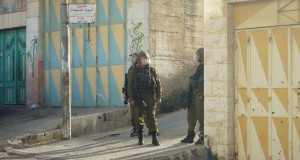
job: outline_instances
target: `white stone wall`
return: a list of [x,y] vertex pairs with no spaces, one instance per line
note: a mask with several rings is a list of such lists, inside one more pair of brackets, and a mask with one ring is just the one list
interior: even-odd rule
[[149,1],[147,0],[128,0],[128,7],[127,12],[128,10],[127,19],[127,32],[128,36],[127,44],[128,54],[129,54],[143,50],[144,51],[149,52]]
[[0,24],[0,29],[8,29],[17,27],[21,27],[26,26],[26,9],[24,9],[26,6],[26,1],[23,0],[22,2],[20,1],[15,2],[11,1],[5,1],[10,3],[11,6],[15,6],[11,11],[10,9],[8,10],[12,13],[4,13],[4,7],[8,7],[3,4],[6,3],[2,0],[0,3]]
[[204,37],[205,59],[205,103],[205,134],[209,134],[213,152],[218,154],[219,159],[234,159],[235,145],[235,128],[234,101],[234,35],[234,26],[233,7],[227,4],[226,0],[221,1],[219,0],[204,0]]
[[17,13],[12,13],[0,15],[0,29],[7,29],[11,28],[20,27],[26,26],[26,12],[15,12]]
[[[42,35],[42,9],[42,3],[39,2],[39,0],[27,0],[27,5],[26,24],[26,38],[27,50],[29,50],[31,45],[31,41],[35,36],[37,37],[40,35]],[[43,60],[42,53],[39,57],[38,55],[39,60],[41,61]],[[39,42],[42,43],[42,41]],[[41,53],[40,51],[39,53]],[[40,39],[41,41],[41,38]]]
[[173,90],[185,88],[187,87],[188,77],[194,73],[197,65],[199,64],[194,61],[194,54],[198,48],[203,47],[203,0],[159,0],[161,1],[154,0],[150,0],[150,19],[149,23],[150,27],[150,51],[153,61],[153,65],[157,70],[162,82],[163,88],[163,94],[166,98]]
[[[38,41],[38,46],[37,51],[35,55],[31,54],[32,55],[31,59],[34,60],[31,62],[27,57],[26,80],[26,98],[27,102],[26,103],[28,107],[32,105],[33,104],[38,104],[40,105],[43,100],[43,65],[43,60],[42,29],[42,14],[42,1],[38,0],[27,0],[27,4],[26,25],[26,48],[27,52],[32,52],[31,48],[32,44],[32,40],[36,37]],[[33,62],[33,67],[32,65]]]

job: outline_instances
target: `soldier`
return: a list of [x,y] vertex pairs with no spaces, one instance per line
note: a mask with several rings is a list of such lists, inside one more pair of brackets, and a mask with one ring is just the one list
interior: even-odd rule
[[129,104],[134,105],[135,113],[135,122],[137,131],[138,139],[138,145],[144,145],[143,136],[143,132],[145,124],[144,120],[146,115],[147,118],[148,128],[151,133],[152,137],[152,144],[156,146],[160,146],[157,136],[158,131],[156,113],[156,105],[159,106],[161,102],[162,93],[162,89],[160,81],[155,69],[152,67],[150,67],[151,60],[149,55],[142,51],[139,53],[139,57],[134,68],[133,74],[128,74],[128,86]]
[[200,133],[199,134],[199,140],[194,144],[199,145],[203,145],[204,141],[204,63],[203,65],[204,57],[204,50],[205,49],[201,48],[196,51],[196,61],[200,63],[196,70],[195,74],[190,77],[189,92],[189,97],[191,97],[191,102],[189,106],[188,107],[187,114],[188,128],[188,132],[187,136],[183,139],[182,138],[181,143],[192,143],[194,142],[195,134],[195,127],[198,120],[200,126],[199,129]]
[[[136,60],[138,57],[138,53],[134,52],[134,53],[129,55],[128,61],[132,62],[131,63],[131,65],[129,69],[128,68],[128,72],[129,73],[125,74],[125,81],[124,86],[122,90],[122,91],[124,94],[124,103],[125,105],[128,104],[128,97],[129,99],[127,87],[128,83],[128,75],[133,73],[134,67],[134,63],[135,65]],[[132,137],[136,136],[135,119],[135,112],[134,107],[131,103],[130,105],[131,119],[131,123],[133,127],[133,129],[131,131],[130,136]]]

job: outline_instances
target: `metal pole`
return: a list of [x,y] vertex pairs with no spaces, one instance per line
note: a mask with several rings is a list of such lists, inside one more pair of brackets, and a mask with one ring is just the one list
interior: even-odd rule
[[61,43],[62,65],[61,63],[62,69],[62,93],[63,123],[63,138],[66,139],[70,139],[71,137],[71,112],[70,89],[69,85],[70,75],[70,65],[69,56],[68,33],[68,13],[67,8],[68,10],[67,4],[67,0],[61,0],[61,33],[60,31],[61,39]]

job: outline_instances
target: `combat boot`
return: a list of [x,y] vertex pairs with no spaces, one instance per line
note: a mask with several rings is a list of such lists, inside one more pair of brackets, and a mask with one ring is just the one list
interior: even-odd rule
[[[153,132],[148,131],[148,134],[149,136],[152,135]],[[157,132],[157,136],[159,136],[159,132]]]
[[130,137],[131,136],[132,137],[136,136],[136,129],[134,127],[131,131]]
[[143,137],[144,139],[144,137],[142,132],[140,130],[138,133],[138,143],[139,145],[143,145],[144,143]]
[[197,141],[196,143],[195,141],[195,145],[203,145],[204,143],[204,135],[202,134],[200,134],[200,136],[198,140]]
[[195,136],[195,132],[194,131],[190,131],[190,133],[189,131],[187,135],[183,140],[182,138],[181,143],[193,143],[194,141]]
[[159,146],[160,144],[157,138],[157,132],[153,131],[152,134],[152,144],[156,146]]

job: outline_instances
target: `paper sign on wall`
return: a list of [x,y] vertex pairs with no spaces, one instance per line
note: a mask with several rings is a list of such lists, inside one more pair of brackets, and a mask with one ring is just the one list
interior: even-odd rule
[[95,18],[96,4],[69,4],[69,23],[94,23]]

